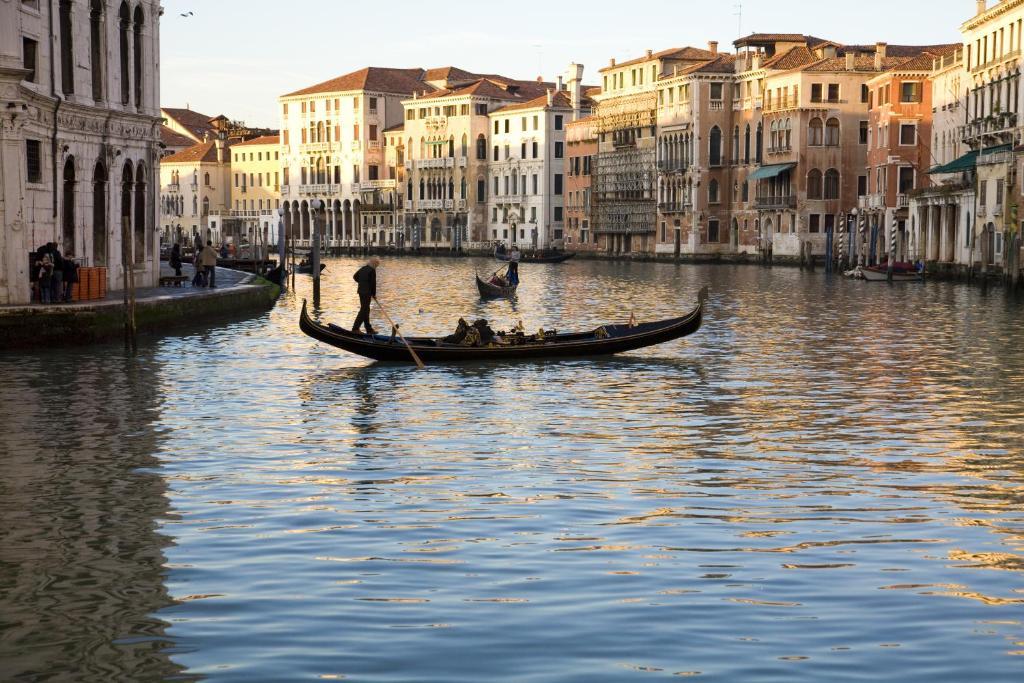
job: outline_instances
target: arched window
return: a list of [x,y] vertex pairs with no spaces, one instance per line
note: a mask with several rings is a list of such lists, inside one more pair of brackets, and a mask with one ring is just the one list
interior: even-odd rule
[[137,6],[134,13],[133,59],[134,63],[134,72],[135,104],[136,108],[141,109],[143,104],[143,39],[144,15],[141,6]]
[[198,213],[198,199],[196,195],[193,195],[192,200],[192,215],[197,217]]
[[494,145],[493,150],[493,161],[498,161],[499,159],[499,147],[498,145]]
[[75,63],[73,49],[72,4],[71,0],[61,0],[59,6],[61,78],[62,92],[66,95],[74,94],[74,73]]
[[75,196],[76,174],[74,157],[69,156],[65,162],[63,175],[62,228],[62,248],[66,256],[76,254],[75,233]]
[[484,135],[480,134],[476,141],[476,158],[479,160],[486,160],[486,140]]
[[708,193],[709,203],[714,204],[719,203],[719,184],[716,179],[712,179],[709,183],[708,189]]
[[720,166],[722,157],[722,136],[720,128],[716,125],[710,130],[709,141],[709,165],[712,167]]
[[103,43],[104,17],[104,8],[102,0],[91,0],[90,7],[90,56],[92,95],[94,100],[98,102],[103,100],[104,54]]
[[813,169],[808,173],[807,180],[807,200],[817,200],[822,198],[822,174],[820,170]]
[[325,128],[323,122],[318,122],[316,125],[316,129],[315,142],[325,142]]
[[839,199],[840,189],[840,177],[839,172],[835,169],[829,169],[825,172],[824,179],[824,199],[829,200],[835,200]]
[[778,128],[778,121],[772,121],[770,128],[770,136],[769,149],[774,150],[779,147]]
[[93,175],[93,222],[92,245],[92,266],[102,266],[106,264],[107,212],[107,182],[108,176],[105,168],[101,162],[97,162]]
[[460,199],[464,200],[467,199],[467,182],[465,177],[463,177],[460,182]]
[[784,125],[785,134],[784,139],[784,148],[787,150],[791,149],[791,119],[787,118]]
[[739,152],[740,148],[739,139],[740,134],[739,131],[739,127],[738,125],[734,127],[732,142],[732,147],[731,156],[733,164],[739,164]]
[[119,31],[119,47],[121,94],[121,102],[125,107],[130,103],[130,62],[129,43],[131,28],[131,20],[129,7],[127,2],[122,2],[118,13]]
[[748,123],[745,128],[744,147],[744,163],[749,165],[751,157],[751,129]]
[[445,199],[454,199],[454,183],[453,179],[449,176],[448,185],[448,193]]
[[450,136],[448,143],[448,158],[454,158],[455,154],[455,141],[454,136]]
[[204,197],[202,203],[202,216],[208,216],[210,211],[210,202],[209,197]]
[[756,135],[756,163],[761,165],[763,158],[763,126],[760,121],[757,126]]
[[825,146],[839,146],[840,142],[840,124],[837,118],[829,118],[826,124],[824,140]]
[[461,141],[461,146],[460,157],[467,157],[468,153],[468,138],[466,134],[463,134]]
[[425,182],[423,178],[420,179],[419,194],[419,199],[424,201],[425,197]]
[[208,172],[204,173],[204,186],[206,187],[210,187],[210,175]]
[[808,145],[813,146],[821,146],[823,143],[823,125],[820,118],[815,117],[809,122],[808,131]]

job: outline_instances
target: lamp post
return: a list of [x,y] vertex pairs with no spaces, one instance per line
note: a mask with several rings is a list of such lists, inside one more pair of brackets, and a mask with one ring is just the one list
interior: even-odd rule
[[310,201],[310,207],[312,218],[313,229],[310,261],[312,269],[313,285],[313,303],[315,308],[319,308],[320,292],[320,214],[324,206],[324,201],[317,199]]

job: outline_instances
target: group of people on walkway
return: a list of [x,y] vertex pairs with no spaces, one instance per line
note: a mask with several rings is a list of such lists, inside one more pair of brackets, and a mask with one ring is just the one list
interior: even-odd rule
[[[194,249],[193,262],[195,273],[191,283],[193,287],[203,287],[216,288],[216,268],[219,256],[211,241],[207,241],[205,247],[197,236]],[[168,264],[175,272],[175,277],[181,277],[183,260],[180,244],[174,243],[169,257]]]
[[60,252],[55,242],[50,242],[36,250],[33,262],[34,299],[38,302],[44,304],[54,304],[72,301],[73,285],[78,282],[78,266],[72,259],[64,257]]

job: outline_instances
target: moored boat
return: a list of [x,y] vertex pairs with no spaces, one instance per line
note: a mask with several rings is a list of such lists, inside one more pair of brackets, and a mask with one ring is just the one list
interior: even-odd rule
[[[468,346],[445,342],[443,337],[407,337],[406,341],[425,363],[442,363],[476,361],[530,360],[574,357],[607,356],[663,344],[692,335],[701,328],[707,300],[707,287],[700,291],[698,307],[680,317],[650,323],[605,325],[590,331],[566,334],[546,333],[534,335],[512,334],[500,335],[487,346]],[[336,325],[323,325],[309,318],[305,300],[300,315],[300,329],[310,337],[348,352],[378,361],[414,362],[409,349],[400,339],[386,335],[361,335]]]
[[517,286],[496,284],[492,281],[490,282],[483,280],[477,273],[476,278],[476,282],[481,298],[509,298],[515,296],[517,290]]
[[[304,262],[296,265],[296,272],[300,274],[313,274],[313,266],[309,263]],[[322,272],[326,269],[327,265],[320,263],[320,272]]]
[[[548,264],[556,264],[564,262],[576,256],[575,252],[538,252],[533,254],[523,254],[519,259],[519,263]],[[509,253],[496,253],[495,258],[500,261],[509,263],[512,259]]]
[[[923,281],[923,273],[915,268],[912,264],[896,264],[892,272],[891,281],[898,282]],[[868,281],[876,282],[883,281],[890,281],[888,266],[883,264],[878,266],[862,267],[858,269],[862,278]]]

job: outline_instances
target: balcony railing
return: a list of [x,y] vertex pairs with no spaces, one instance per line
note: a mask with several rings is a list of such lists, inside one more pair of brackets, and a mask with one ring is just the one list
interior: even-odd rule
[[377,180],[371,180],[353,184],[353,192],[367,191],[385,189],[394,189],[396,186],[396,179],[379,179]]
[[684,213],[688,211],[692,208],[692,203],[689,201],[684,201],[680,202],[663,202],[658,204],[658,210],[662,213]]
[[431,200],[418,200],[418,208],[426,210],[439,210],[443,209],[444,205],[444,200],[436,199]]
[[896,204],[897,208],[900,209],[909,208],[909,194],[902,193],[897,195]]
[[406,200],[404,203],[404,207],[406,211],[412,211],[413,207],[413,201],[411,200]]
[[797,205],[797,198],[794,196],[770,196],[768,197],[757,197],[755,201],[756,208],[761,209],[794,209]]
[[419,169],[435,169],[452,168],[454,165],[454,158],[436,158],[434,159],[426,159],[414,160],[413,163],[414,168]]
[[299,186],[299,194],[306,196],[315,196],[332,195],[340,192],[342,186],[335,184],[304,184]]
[[180,184],[174,183],[167,186],[167,191],[170,193],[180,193]]
[[381,142],[378,140],[370,140],[367,144],[367,148],[372,151],[381,149]]
[[280,189],[280,192],[282,196],[286,196],[290,194],[291,192],[291,186],[289,185],[282,185]]
[[300,152],[305,153],[329,152],[331,148],[331,143],[322,141],[321,142],[305,143],[300,145]]
[[688,166],[685,162],[679,161],[668,161],[665,160],[657,162],[658,171],[669,172],[686,172]]
[[720,111],[724,110],[724,102],[721,100],[711,100],[709,104],[709,109],[712,111]]

